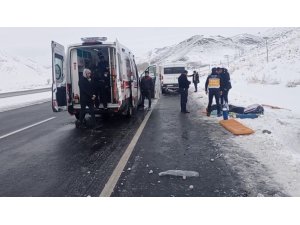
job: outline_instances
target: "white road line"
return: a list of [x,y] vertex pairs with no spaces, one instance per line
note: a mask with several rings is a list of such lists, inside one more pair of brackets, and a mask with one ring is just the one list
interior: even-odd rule
[[[152,108],[147,114],[142,123],[138,129],[132,140],[123,155],[115,169],[110,177],[108,181],[105,185],[99,197],[110,197],[114,189],[114,188],[118,181],[129,159],[130,155],[131,155],[136,144],[148,120],[152,112]],[[152,104],[155,106],[156,104],[157,103]]]
[[47,119],[36,123],[23,128],[17,130],[9,133],[5,135],[1,136],[0,135],[0,140],[12,135],[25,130],[30,128],[41,124],[51,120],[57,117],[52,117]]

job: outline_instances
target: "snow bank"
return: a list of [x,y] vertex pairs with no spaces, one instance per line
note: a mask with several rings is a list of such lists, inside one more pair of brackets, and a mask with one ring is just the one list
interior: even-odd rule
[[42,103],[51,101],[51,92],[44,92],[42,93],[29,94],[27,95],[17,96],[5,98],[0,98],[0,112],[8,111],[11,110],[28,106]]
[[1,78],[0,87],[0,93],[34,89],[50,87],[51,83],[51,66],[42,66],[32,60],[20,57],[12,56],[0,50],[0,80]]

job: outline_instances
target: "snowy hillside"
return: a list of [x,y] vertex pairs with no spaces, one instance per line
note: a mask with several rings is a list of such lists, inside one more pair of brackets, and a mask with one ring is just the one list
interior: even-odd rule
[[22,90],[39,88],[48,87],[51,85],[51,67],[42,66],[32,60],[20,57],[12,56],[5,52],[0,51],[0,80],[1,78],[0,87],[0,93],[7,92]]
[[212,36],[206,37],[202,35],[196,35],[179,43],[179,44],[167,47],[155,49],[149,52],[144,56],[138,58],[138,63],[149,62],[152,64],[162,64],[172,62],[182,62],[194,67],[197,66],[201,66],[207,64],[217,64],[223,61],[227,60],[227,55],[230,57],[236,57],[242,54],[246,51],[257,46],[264,46],[264,39],[253,35],[246,34],[242,34],[229,38],[221,36]]

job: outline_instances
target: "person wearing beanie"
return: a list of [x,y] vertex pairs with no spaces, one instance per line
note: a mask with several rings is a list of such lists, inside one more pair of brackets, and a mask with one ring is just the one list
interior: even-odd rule
[[221,105],[226,104],[228,104],[228,95],[229,91],[232,87],[230,77],[230,75],[227,69],[225,68],[221,68],[220,72],[222,79],[223,83],[222,90],[221,101]]
[[184,113],[189,113],[189,111],[187,111],[186,106],[188,99],[188,90],[189,86],[191,83],[192,82],[188,81],[187,76],[188,71],[185,70],[179,77],[178,80],[179,87],[179,91],[181,96],[181,112]]
[[208,76],[205,85],[205,90],[207,95],[208,93],[209,101],[207,109],[207,116],[210,116],[211,112],[211,108],[213,99],[214,96],[215,98],[215,99],[217,107],[217,113],[219,118],[221,115],[220,98],[220,94],[222,86],[222,81],[221,77],[218,73],[218,69],[216,68],[212,68],[212,73]]

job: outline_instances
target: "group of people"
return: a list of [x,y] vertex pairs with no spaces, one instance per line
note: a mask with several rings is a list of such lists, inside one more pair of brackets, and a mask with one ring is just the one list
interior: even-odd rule
[[[110,97],[110,77],[108,67],[108,63],[104,60],[104,56],[100,56],[100,61],[97,66],[93,70],[93,74],[91,69],[85,68],[82,75],[79,79],[80,96],[80,100],[81,108],[78,122],[77,127],[84,127],[84,120],[86,112],[86,108],[88,106],[91,117],[91,124],[94,125],[95,123],[95,118],[94,107],[99,108],[101,102],[103,105],[103,107],[106,111],[107,109],[108,98]],[[153,81],[149,74],[147,70],[144,77],[141,80],[140,87],[142,98],[141,106],[144,106],[144,100],[148,98],[148,110],[152,109],[151,108],[151,94],[154,87]],[[85,64],[88,65],[88,63]]]
[[81,107],[79,118],[79,126],[83,126],[83,124],[86,112],[86,107],[90,108],[89,109],[92,121],[92,124],[95,124],[95,118],[94,107],[99,108],[101,103],[103,104],[103,108],[107,111],[107,105],[110,94],[110,85],[111,87],[110,80],[109,69],[108,64],[103,55],[99,55],[100,60],[96,67],[92,67],[88,62],[85,63],[87,67],[93,68],[93,74],[90,68],[85,68],[83,71],[82,76],[79,77],[80,101]]
[[[224,104],[228,104],[228,92],[232,87],[230,79],[230,74],[226,68],[216,67],[212,68],[211,74],[207,78],[205,84],[205,91],[208,97],[207,116],[210,116],[212,109],[212,105],[213,99],[214,97],[216,102],[217,108],[217,116],[220,117],[221,115],[221,108]],[[189,76],[193,76],[193,82],[195,86],[195,92],[197,92],[197,86],[199,82],[199,75],[195,70],[192,75],[189,75],[188,76],[188,71],[184,71],[178,78],[179,87],[179,91],[181,95],[181,113],[189,113],[186,108],[187,101],[188,97],[188,90],[191,83],[188,79]]]

